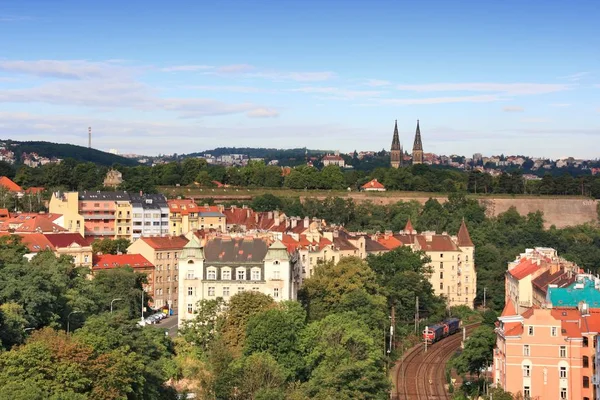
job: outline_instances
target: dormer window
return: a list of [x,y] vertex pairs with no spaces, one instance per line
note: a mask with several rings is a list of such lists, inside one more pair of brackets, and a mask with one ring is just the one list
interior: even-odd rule
[[236,276],[237,280],[246,280],[246,272],[245,268],[240,268],[236,270]]

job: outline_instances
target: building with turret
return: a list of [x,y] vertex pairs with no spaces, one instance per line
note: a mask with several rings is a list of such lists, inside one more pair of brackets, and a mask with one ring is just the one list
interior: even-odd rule
[[417,120],[417,124],[412,154],[412,161],[413,165],[416,164],[423,164],[423,149],[421,135],[420,131],[419,120]]
[[402,166],[403,151],[400,143],[398,130],[397,123],[397,119],[395,122],[395,126],[393,135],[393,139],[391,147],[391,168],[398,168]]

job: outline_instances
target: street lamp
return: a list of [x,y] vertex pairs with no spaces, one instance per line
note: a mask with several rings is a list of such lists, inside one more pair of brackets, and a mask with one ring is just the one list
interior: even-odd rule
[[73,311],[68,314],[67,323],[67,335],[69,335],[70,329],[70,317],[72,314],[81,313],[83,312],[81,311],[76,310],[74,311]]
[[123,299],[119,298],[116,298],[112,300],[111,299],[110,307],[110,311],[111,315],[113,311],[113,304],[115,301],[119,301]]

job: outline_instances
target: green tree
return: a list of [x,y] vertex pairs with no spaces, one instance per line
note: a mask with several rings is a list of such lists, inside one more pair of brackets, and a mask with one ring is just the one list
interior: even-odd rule
[[496,341],[496,336],[492,327],[486,326],[481,326],[474,330],[465,343],[464,349],[460,355],[453,360],[452,364],[459,374],[471,373],[479,376],[483,369],[487,368],[492,361],[492,355],[494,346]]
[[122,238],[116,239],[105,238],[103,239],[98,239],[92,242],[92,251],[96,254],[100,253],[105,254],[111,254],[126,253],[128,248],[132,243],[127,239]]
[[188,342],[192,343],[201,348],[204,352],[208,351],[210,346],[214,339],[222,322],[225,303],[221,297],[209,300],[204,299],[198,302],[195,313],[194,318],[185,321],[179,332]]

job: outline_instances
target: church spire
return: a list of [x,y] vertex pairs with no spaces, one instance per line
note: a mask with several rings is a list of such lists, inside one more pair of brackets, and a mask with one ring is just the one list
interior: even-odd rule
[[394,168],[399,168],[402,164],[402,148],[400,143],[397,123],[396,119],[394,129],[392,145],[391,146],[391,166]]
[[460,247],[473,247],[474,245],[470,237],[470,235],[466,226],[464,216],[457,235],[457,240],[459,248]]
[[412,156],[413,160],[413,164],[422,164],[423,162],[423,149],[420,129],[419,122],[419,120],[417,120],[417,124],[414,142],[413,147],[413,152]]

